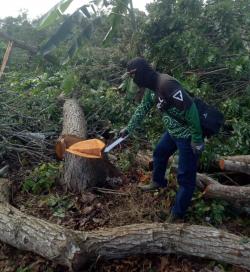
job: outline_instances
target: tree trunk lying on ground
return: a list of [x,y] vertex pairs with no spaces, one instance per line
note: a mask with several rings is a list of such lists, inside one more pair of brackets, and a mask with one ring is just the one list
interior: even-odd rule
[[[0,195],[5,195],[0,201],[0,240],[19,249],[33,252],[57,263],[66,266],[75,271],[78,271],[84,267],[90,262],[97,259],[112,259],[123,258],[128,256],[146,254],[181,254],[213,259],[247,268],[250,269],[250,240],[246,237],[241,237],[215,228],[195,225],[177,224],[162,224],[158,223],[144,224],[137,224],[94,231],[87,232],[73,231],[37,218],[26,215],[7,203],[8,197],[8,193],[4,194],[0,191]],[[7,192],[10,184],[5,180],[0,180],[1,183],[0,190]]]
[[[66,152],[65,155],[63,176],[61,180],[61,184],[66,188],[72,191],[77,192],[83,192],[87,188],[97,186],[102,186],[108,183],[114,183],[120,182],[120,173],[105,157],[101,159],[86,159]],[[85,140],[87,137],[87,133],[86,124],[83,112],[76,99],[69,99],[65,101],[63,108],[63,125],[62,138],[68,135],[77,138],[75,139]]]
[[250,155],[243,155],[241,156],[235,156],[227,157],[224,159],[219,159],[218,162],[220,169],[224,171],[230,171],[234,172],[243,173],[250,175]]
[[233,206],[241,212],[245,212],[249,214],[250,214],[250,187],[248,186],[229,186],[220,184],[220,183],[213,179],[203,174],[197,173],[197,185],[200,189],[204,190],[205,197],[209,198],[213,198],[225,200],[231,203],[232,207]]

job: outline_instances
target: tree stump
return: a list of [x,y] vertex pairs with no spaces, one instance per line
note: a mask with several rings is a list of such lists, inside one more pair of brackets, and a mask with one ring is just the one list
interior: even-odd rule
[[[113,183],[121,182],[120,178],[121,174],[105,157],[101,159],[87,159],[79,157],[70,153],[66,152],[64,158],[64,166],[63,173],[62,177],[60,181],[64,188],[74,192],[78,193],[82,192],[88,188],[98,186],[104,186],[108,181],[112,180]],[[63,108],[63,124],[62,137],[69,135],[78,138],[82,140],[87,139],[87,134],[86,123],[83,112],[76,99],[69,99],[65,101]]]

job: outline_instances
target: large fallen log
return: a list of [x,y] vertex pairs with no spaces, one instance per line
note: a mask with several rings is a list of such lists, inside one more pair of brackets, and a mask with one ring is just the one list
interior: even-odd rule
[[68,267],[74,271],[78,271],[83,268],[92,261],[98,259],[112,259],[121,258],[134,255],[149,254],[169,254],[169,253],[190,255],[217,260],[250,269],[250,240],[246,237],[241,237],[215,228],[195,225],[177,224],[161,224],[157,223],[147,224],[137,224],[88,232],[82,232],[70,230],[63,227],[25,214],[7,203],[9,196],[9,181],[1,179],[0,194],[5,196],[0,199],[0,240],[19,249],[33,252],[57,263]]
[[250,155],[241,155],[237,156],[232,156],[224,158],[219,159],[218,162],[220,169],[224,171],[231,171],[235,172],[244,173],[250,175]]
[[[79,157],[70,153],[66,152],[64,159],[64,168],[61,183],[65,188],[75,192],[83,192],[86,188],[105,185],[107,182],[116,184],[114,183],[120,182],[120,172],[104,157],[101,159],[87,159]],[[69,99],[65,101],[63,108],[63,124],[62,137],[69,135],[82,140],[87,139],[87,133],[86,124],[83,112],[76,99]]]
[[249,239],[232,234],[210,227],[194,225],[176,224],[137,224],[89,232],[79,232],[66,229],[58,225],[52,224],[43,220],[28,216],[9,205],[5,204],[0,204],[0,240],[19,249],[33,252],[57,263],[71,268],[76,271],[82,268],[88,263],[98,258],[111,259],[143,254],[169,254],[169,253],[190,255],[217,260],[243,267],[250,268],[250,244]]

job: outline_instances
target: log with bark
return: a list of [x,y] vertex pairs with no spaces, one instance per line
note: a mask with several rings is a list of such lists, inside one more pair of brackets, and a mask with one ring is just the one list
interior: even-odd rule
[[[64,158],[64,167],[63,174],[61,179],[61,183],[65,188],[75,192],[82,192],[88,188],[93,187],[99,186],[103,186],[106,184],[116,184],[121,182],[121,173],[110,163],[106,157],[104,157],[101,159],[90,159],[82,158],[72,154],[66,152]],[[87,133],[86,124],[83,112],[76,99],[69,99],[65,101],[63,108],[63,122],[62,139],[68,135],[72,136],[71,138],[75,137],[76,141],[81,140],[87,139]]]
[[[25,214],[7,203],[8,198],[9,184],[6,180],[0,180],[0,195],[5,195],[0,201],[0,240],[5,243],[22,250],[33,252],[47,259],[68,267],[74,271],[78,271],[94,260],[123,258],[129,256],[147,254],[181,254],[194,256],[216,260],[243,267],[250,269],[250,240],[246,237],[241,237],[215,228],[203,226],[182,224],[162,224],[158,223],[144,224],[137,224],[93,231],[73,231],[37,218]],[[5,194],[1,193],[5,190]]]
[[244,162],[250,164],[250,155],[237,155],[233,156],[228,156],[224,159],[232,161]]
[[223,185],[218,182],[210,177],[204,174],[197,173],[197,185],[200,189],[204,190],[204,196],[208,198],[212,198],[224,200],[228,201],[238,212],[243,212],[249,214],[250,214],[250,187],[248,186],[233,186]]
[[243,173],[250,175],[250,155],[240,155],[236,156],[231,156],[224,158],[219,159],[218,162],[220,169],[224,171],[230,171],[234,172]]
[[249,203],[250,205],[250,187],[248,186],[233,186],[223,185],[211,178],[203,174],[198,173],[197,176],[197,183],[198,183],[200,187],[205,189],[205,195],[208,197],[213,198],[217,198],[226,200],[231,201],[237,201],[243,203]]

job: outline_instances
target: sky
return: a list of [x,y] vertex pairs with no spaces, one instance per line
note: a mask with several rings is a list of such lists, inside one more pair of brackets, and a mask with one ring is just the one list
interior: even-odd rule
[[[59,0],[6,0],[0,0],[1,5],[0,12],[0,18],[3,18],[9,16],[16,16],[21,13],[19,12],[22,10],[27,10],[30,19],[33,19],[45,13],[56,4],[61,1]],[[145,10],[145,5],[148,3],[152,2],[154,0],[134,0],[133,3],[135,8],[139,8],[141,10]],[[75,0],[70,8],[70,10],[75,8],[83,4],[89,2],[86,0]]]

